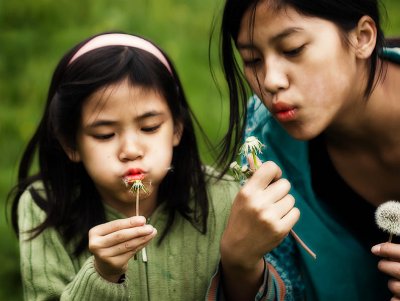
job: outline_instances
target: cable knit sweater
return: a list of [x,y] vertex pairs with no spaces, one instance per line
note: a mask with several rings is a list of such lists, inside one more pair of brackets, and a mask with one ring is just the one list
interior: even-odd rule
[[[217,269],[219,258],[219,242],[230,212],[231,204],[239,188],[235,181],[225,178],[217,183],[213,179],[208,186],[210,204],[207,235],[203,235],[198,231],[183,217],[177,215],[171,230],[159,246],[156,239],[146,247],[148,262],[144,263],[139,253],[138,260],[130,260],[125,282],[121,284],[111,283],[103,279],[95,270],[93,266],[93,256],[87,251],[78,257],[72,256],[72,246],[65,245],[59,233],[50,227],[33,240],[26,240],[29,235],[23,231],[31,229],[41,223],[45,217],[45,213],[36,205],[28,191],[22,195],[19,206],[20,246],[21,268],[25,300],[164,300],[204,300],[210,280]],[[166,225],[167,215],[161,204],[156,210],[151,217],[150,223],[161,233]],[[106,214],[109,221],[124,217],[111,208],[106,206]]]

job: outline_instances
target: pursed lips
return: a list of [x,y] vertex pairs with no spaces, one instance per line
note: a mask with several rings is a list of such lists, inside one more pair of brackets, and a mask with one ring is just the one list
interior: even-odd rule
[[138,180],[143,180],[145,177],[145,173],[142,169],[134,168],[133,169],[129,169],[128,172],[125,173],[123,177],[125,181],[129,181],[127,182]]
[[297,110],[295,106],[289,105],[282,102],[277,102],[272,105],[272,112],[277,119],[282,122],[290,121],[295,119],[296,117],[296,112]]

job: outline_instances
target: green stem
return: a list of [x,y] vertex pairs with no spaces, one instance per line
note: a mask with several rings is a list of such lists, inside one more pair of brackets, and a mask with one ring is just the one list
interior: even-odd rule
[[255,167],[256,171],[258,169],[257,158],[257,157],[254,150],[252,150],[252,155]]

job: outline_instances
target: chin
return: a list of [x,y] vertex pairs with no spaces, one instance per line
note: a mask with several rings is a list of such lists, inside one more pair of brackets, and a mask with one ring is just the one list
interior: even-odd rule
[[286,127],[284,127],[288,134],[295,139],[302,141],[308,141],[318,136],[321,132],[316,130],[317,129],[308,129],[297,125],[297,126],[290,127],[292,126]]

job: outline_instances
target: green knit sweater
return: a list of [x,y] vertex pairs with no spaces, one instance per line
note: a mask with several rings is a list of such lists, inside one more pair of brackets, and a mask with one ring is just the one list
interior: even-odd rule
[[[236,182],[227,178],[217,182],[213,179],[208,186],[210,204],[207,235],[203,235],[198,231],[185,219],[178,214],[171,230],[160,245],[157,244],[157,238],[146,247],[148,262],[144,263],[139,255],[137,260],[130,260],[125,282],[121,284],[111,283],[103,279],[95,270],[93,266],[93,256],[87,251],[78,257],[72,256],[72,247],[65,245],[59,233],[50,228],[46,230],[33,240],[25,240],[30,235],[23,232],[33,228],[45,219],[45,213],[36,205],[28,191],[22,195],[19,206],[20,245],[21,269],[25,300],[164,300],[204,300],[210,280],[219,263],[219,241],[229,215],[232,202],[239,188]],[[161,204],[156,210],[151,217],[150,223],[161,233],[166,225],[167,215]],[[108,221],[124,217],[108,206],[106,212]]]

